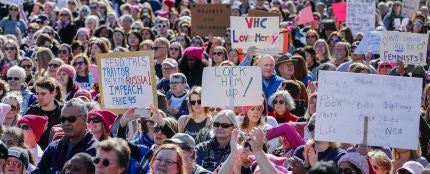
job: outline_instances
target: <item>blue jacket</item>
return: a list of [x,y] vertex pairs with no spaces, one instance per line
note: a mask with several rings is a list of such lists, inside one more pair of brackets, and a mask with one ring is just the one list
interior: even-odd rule
[[[266,97],[266,101],[269,101],[270,96],[276,92],[283,81],[286,81],[283,78],[275,74],[274,73],[270,79],[265,79],[263,76],[263,84],[262,84],[265,97]],[[272,110],[272,109],[269,105],[268,107],[268,111],[271,112]]]
[[21,115],[24,115],[28,108],[37,101],[37,99],[36,95],[29,90],[26,84],[21,87],[21,94],[23,98],[21,105],[20,112]]
[[93,137],[91,133],[87,132],[84,136],[84,138],[73,147],[70,154],[68,156],[67,153],[68,145],[70,145],[69,140],[64,137],[61,139],[53,142],[49,144],[49,145],[45,150],[41,159],[36,169],[31,174],[53,174],[60,173],[65,163],[76,154],[82,152],[88,153],[89,155],[94,156],[96,155],[96,145],[99,141]]

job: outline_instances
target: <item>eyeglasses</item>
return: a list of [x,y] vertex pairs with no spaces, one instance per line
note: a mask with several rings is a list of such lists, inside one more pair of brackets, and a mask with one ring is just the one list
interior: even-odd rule
[[49,66],[47,67],[53,68],[57,68],[61,66],[59,64],[51,63],[47,65]]
[[169,84],[171,85],[184,84],[182,82],[178,82],[170,81]]
[[171,52],[173,49],[175,51],[179,51],[180,49],[176,47],[172,47],[170,48]]
[[196,105],[196,103],[200,105],[201,105],[201,100],[198,100],[194,101],[190,100],[190,104],[192,105]]
[[11,107],[11,111],[15,111],[19,108],[18,107],[14,105],[10,105]]
[[315,129],[315,125],[311,124],[307,126],[307,128],[309,132],[313,132]]
[[339,174],[352,174],[357,172],[355,171],[350,168],[339,168]]
[[87,123],[100,123],[103,121],[99,118],[96,117],[92,118],[88,118]]
[[214,122],[213,125],[213,126],[217,128],[221,126],[223,128],[228,128],[232,126],[233,126],[233,124],[225,123]]
[[318,36],[314,35],[310,35],[306,36],[306,38],[316,38]]
[[7,77],[8,82],[9,81],[13,80],[16,81],[20,80],[20,78],[18,77]]
[[78,117],[81,117],[79,116],[70,116],[66,117],[64,116],[60,116],[59,120],[60,118],[60,123],[64,124],[67,120],[69,123],[73,123],[76,122]]
[[155,160],[160,163],[163,162],[164,162],[165,165],[170,166],[177,164],[178,163],[174,161],[169,159],[156,158]]
[[68,50],[58,50],[58,53],[61,54],[67,54],[68,52]]
[[281,105],[285,103],[285,101],[283,100],[274,100],[273,103],[274,105],[278,104],[282,104]]
[[23,130],[29,130],[32,128],[28,125],[26,124],[22,124],[17,127]]
[[81,66],[85,64],[85,62],[83,61],[79,61],[81,62],[77,62],[73,63],[73,66],[77,66],[77,65]]
[[22,166],[22,162],[18,161],[7,160],[5,164],[7,166],[5,167],[17,168],[21,168]]
[[13,51],[17,49],[14,47],[5,47],[5,49],[4,47],[5,51],[9,51],[7,50]]
[[221,52],[213,52],[212,55],[214,56],[217,55],[215,56],[220,56],[224,54]]
[[101,161],[102,166],[107,167],[111,164],[113,163],[113,161],[108,159],[100,159],[99,157],[95,157],[94,159],[93,157],[93,163],[96,165],[100,163]]
[[151,49],[157,51],[158,49],[163,48],[167,48],[165,47],[155,47],[155,46]]
[[157,133],[161,131],[161,127],[157,126],[159,127],[154,127],[154,133]]

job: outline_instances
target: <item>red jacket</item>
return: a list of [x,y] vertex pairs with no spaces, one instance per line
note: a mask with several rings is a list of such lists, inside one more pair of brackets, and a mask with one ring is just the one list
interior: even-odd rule
[[281,123],[296,122],[298,118],[299,117],[287,111],[283,114],[281,115],[279,114],[275,111],[271,112],[270,111],[269,115],[274,117],[278,122],[279,123]]

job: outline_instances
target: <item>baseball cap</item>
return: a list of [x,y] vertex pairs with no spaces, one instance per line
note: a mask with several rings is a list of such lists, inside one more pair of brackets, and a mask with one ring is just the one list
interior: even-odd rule
[[170,66],[175,68],[178,67],[178,64],[176,60],[171,58],[169,58],[165,59],[162,63],[162,65],[165,64],[171,65]]
[[411,173],[416,174],[421,174],[421,173],[424,168],[421,164],[415,161],[408,161],[402,165],[397,171],[402,170],[406,170]]
[[183,133],[176,133],[173,137],[164,141],[164,143],[173,143],[177,144],[191,147],[195,147],[196,144],[194,138],[187,134]]

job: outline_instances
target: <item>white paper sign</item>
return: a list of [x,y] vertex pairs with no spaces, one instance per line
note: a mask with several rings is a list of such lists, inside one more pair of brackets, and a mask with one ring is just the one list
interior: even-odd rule
[[409,149],[417,149],[418,145],[419,125],[422,80],[417,78],[363,74],[327,71],[320,71],[320,75],[318,81],[318,90],[315,135],[315,140],[345,143],[358,144],[363,143],[364,123],[365,116],[368,116],[368,145],[400,148]]
[[347,0],[347,17],[346,26],[351,29],[353,35],[354,35],[358,32],[366,33],[366,32],[374,30],[375,26],[375,0]]
[[262,102],[262,76],[260,67],[250,66],[220,66],[216,67],[210,67],[204,68],[203,74],[202,91],[202,106],[219,107],[247,106],[254,105],[260,105]]
[[393,62],[400,60],[406,63],[413,64],[426,64],[427,51],[428,39],[428,34],[410,33],[390,31],[382,31],[381,36],[381,44],[380,48],[381,48],[380,52],[381,60]]
[[360,43],[354,52],[356,54],[365,54],[369,51],[371,51],[373,55],[374,54],[379,54],[380,48],[381,35],[380,31],[370,31],[365,34],[363,39],[360,42]]
[[279,53],[282,53],[283,41],[282,35],[280,35],[279,21],[279,17],[238,17],[230,16],[231,38],[232,48],[241,48],[245,50],[252,46],[255,46],[259,48],[259,54],[264,54],[279,55]]
[[402,15],[405,17],[413,17],[411,16],[415,15],[416,11],[420,9],[419,8],[420,0],[403,0],[402,3]]
[[19,6],[23,5],[24,0],[0,0],[0,3],[8,5],[12,5]]

